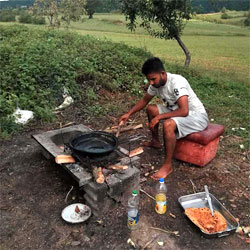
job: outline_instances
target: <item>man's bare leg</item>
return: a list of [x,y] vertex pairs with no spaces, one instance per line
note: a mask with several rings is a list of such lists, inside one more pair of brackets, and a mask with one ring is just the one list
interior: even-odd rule
[[152,176],[153,179],[157,180],[161,178],[165,178],[173,171],[172,164],[172,159],[175,147],[176,141],[176,134],[175,136],[176,125],[175,121],[171,119],[167,119],[164,123],[163,127],[164,129],[163,133],[164,133],[165,150],[166,156],[165,160],[161,168],[153,175]]
[[[148,147],[159,148],[157,149],[161,148],[161,143],[159,139],[159,134],[158,130],[159,128],[159,124],[157,124],[152,132],[152,137],[151,141],[143,142],[142,145]],[[158,109],[156,105],[148,105],[146,111],[148,116],[149,124],[153,118],[158,115],[159,115],[159,113]]]

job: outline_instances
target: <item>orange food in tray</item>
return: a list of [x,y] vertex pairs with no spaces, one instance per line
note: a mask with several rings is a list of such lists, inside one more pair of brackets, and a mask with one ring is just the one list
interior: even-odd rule
[[208,233],[215,233],[219,232],[224,231],[227,229],[227,224],[226,220],[219,211],[214,211],[214,216],[211,215],[211,212],[209,208],[204,207],[202,208],[189,208],[185,209],[185,213],[189,218],[192,222],[205,232]]

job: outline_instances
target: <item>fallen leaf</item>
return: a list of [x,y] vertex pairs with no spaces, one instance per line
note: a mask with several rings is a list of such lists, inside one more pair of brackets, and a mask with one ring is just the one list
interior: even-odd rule
[[250,238],[248,238],[244,241],[247,241],[245,242],[249,244],[250,242]]
[[157,242],[159,246],[163,246],[165,244],[162,242]]
[[149,175],[149,172],[148,172],[143,175],[146,177]]
[[231,207],[236,208],[238,207],[234,204],[231,204]]

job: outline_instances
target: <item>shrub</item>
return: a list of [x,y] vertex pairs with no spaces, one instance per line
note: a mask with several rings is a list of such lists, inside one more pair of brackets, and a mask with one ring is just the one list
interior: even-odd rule
[[46,24],[46,22],[45,17],[41,16],[33,16],[32,19],[32,23],[35,24],[42,25]]
[[12,10],[10,9],[4,9],[0,11],[0,21],[3,22],[15,22],[16,20],[15,18],[16,16]]
[[244,25],[246,26],[250,26],[250,13],[249,11],[247,17],[244,21]]
[[28,24],[32,23],[32,19],[33,19],[32,15],[26,11],[23,11],[19,17],[19,21],[20,23],[24,23]]
[[221,16],[221,19],[229,19],[230,17],[227,13],[223,13]]
[[[115,89],[130,90],[135,88],[141,81],[140,69],[143,62],[150,54],[140,49],[129,47],[123,44],[115,44],[107,40],[101,40],[88,36],[83,36],[68,32],[49,30],[35,30],[25,26],[15,25],[13,26],[0,26],[1,41],[0,46],[0,80],[1,84],[0,101],[1,105],[0,112],[0,123],[4,120],[6,125],[12,121],[6,117],[12,114],[18,102],[20,108],[34,111],[36,118],[46,120],[51,119],[53,109],[62,102],[62,95],[64,87],[66,86],[73,98],[84,103],[96,101],[96,91],[101,88],[106,88],[114,91]],[[135,93],[139,93],[140,87]]]

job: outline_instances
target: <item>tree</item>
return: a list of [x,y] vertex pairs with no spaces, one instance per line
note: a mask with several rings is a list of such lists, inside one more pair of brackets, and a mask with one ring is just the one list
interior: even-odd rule
[[72,21],[76,21],[79,20],[84,13],[85,11],[86,0],[61,0],[60,3],[60,11],[62,14],[62,20],[66,22],[67,28],[69,27],[71,19]]
[[59,23],[59,12],[58,1],[56,0],[35,0],[35,2],[33,6],[33,13],[36,15],[46,16],[48,18],[50,26],[52,27],[57,26],[55,25]]
[[97,7],[100,7],[102,4],[101,0],[87,0],[87,2],[85,8],[86,11],[89,17],[89,19],[92,19],[93,17],[93,15],[96,11]]
[[[183,42],[180,37],[185,25],[185,21],[190,19],[192,13],[190,4],[190,0],[121,0],[122,4],[122,11],[125,15],[126,19],[130,21],[128,25],[130,30],[135,30],[137,23],[135,18],[140,17],[141,19],[140,25],[148,31],[150,35],[164,39],[176,39],[176,40],[186,55],[185,66],[189,66],[191,58],[190,52],[189,51]],[[155,28],[151,25],[154,23],[158,24],[159,28]]]
[[67,27],[69,27],[70,23],[71,20],[75,21],[79,20],[82,14],[84,14],[84,9],[86,2],[85,0],[36,0],[34,4],[33,9],[34,14],[38,15],[42,15],[47,17],[49,21],[49,23],[51,27],[60,26],[59,13],[63,15],[62,16],[61,19],[66,22]]

